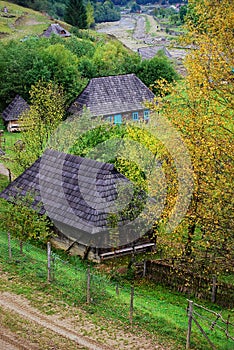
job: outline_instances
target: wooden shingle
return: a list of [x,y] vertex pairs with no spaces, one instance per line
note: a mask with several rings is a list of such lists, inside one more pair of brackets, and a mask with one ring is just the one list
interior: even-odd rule
[[[88,232],[93,233],[93,230],[99,231],[103,231],[103,227],[108,227],[108,214],[105,210],[97,209],[103,198],[110,203],[118,197],[116,184],[120,181],[128,182],[130,181],[117,171],[112,164],[97,162],[97,161],[63,153],[52,150],[47,150],[33,165],[11,183],[0,193],[0,197],[4,198],[9,201],[14,201],[15,196],[25,196],[26,193],[31,194],[35,200],[35,208],[39,203],[46,204],[41,207],[40,214],[45,214],[49,208],[49,216],[61,223],[65,225],[70,225],[74,229],[73,214],[83,220],[77,221],[75,228]],[[41,186],[44,186],[44,191],[41,190]],[[83,224],[87,221],[88,225]],[[62,168],[60,167],[62,161]]]
[[43,32],[42,36],[49,38],[52,34],[59,35],[61,37],[69,37],[71,36],[70,32],[69,32],[60,25],[57,23],[53,23]]
[[82,111],[84,107],[88,108],[92,116],[96,116],[115,115],[115,114],[143,110],[145,109],[144,103],[147,101],[152,101],[154,98],[154,93],[134,74],[127,74],[125,75],[120,75],[96,78],[91,79],[87,86],[84,90],[71,105],[68,111],[73,114],[78,114]]
[[29,109],[29,105],[28,104],[21,96],[17,95],[16,96],[12,101],[6,108],[2,113],[2,117],[4,121],[5,122],[14,121],[18,120],[21,114],[28,109]]

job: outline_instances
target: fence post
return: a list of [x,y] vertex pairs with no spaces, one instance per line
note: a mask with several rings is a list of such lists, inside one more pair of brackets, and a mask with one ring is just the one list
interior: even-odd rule
[[91,303],[90,302],[90,276],[91,278],[90,273],[90,266],[88,266],[87,273],[87,304]]
[[130,322],[131,327],[133,323],[133,317],[134,301],[134,286],[131,286],[131,290],[130,303],[130,317],[129,315]]
[[212,291],[211,300],[214,304],[216,302],[217,286],[217,276],[214,275],[212,281]]
[[192,327],[192,323],[193,307],[193,301],[190,301],[189,299],[188,304],[189,302],[188,309],[188,327],[187,334],[186,345],[186,349],[190,349],[190,342]]
[[116,287],[116,295],[119,295],[119,286],[117,282]]
[[8,234],[8,247],[9,259],[11,260],[12,259],[12,255],[11,242],[11,235],[9,231],[8,230],[7,236]]
[[147,265],[146,260],[144,260],[143,271],[143,277],[147,276],[146,275],[146,268],[147,267],[146,263]]
[[47,278],[48,283],[52,282],[51,281],[51,243],[49,242],[47,242],[47,267],[48,271]]

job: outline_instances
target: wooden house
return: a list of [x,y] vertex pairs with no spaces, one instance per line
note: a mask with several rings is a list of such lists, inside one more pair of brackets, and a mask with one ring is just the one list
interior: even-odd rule
[[69,37],[71,36],[70,32],[69,32],[65,29],[59,24],[57,23],[53,23],[45,30],[41,36],[49,38],[52,34],[59,35],[61,37]]
[[[115,205],[118,198],[117,186],[121,183],[128,188],[129,180],[115,169],[114,165],[72,155],[48,149],[33,165],[11,183],[0,193],[0,197],[4,198],[9,201],[14,201],[15,196],[24,196],[29,193],[34,199],[35,208],[41,203],[40,211],[41,215],[47,214],[54,224],[58,237],[52,239],[52,243],[74,254],[97,261],[115,256],[136,252],[150,250],[155,246],[146,234],[139,234],[132,223],[134,218],[129,218],[125,211],[118,218],[118,230],[117,237],[115,228],[111,229],[110,220],[110,208]],[[138,203],[142,206],[145,202],[146,196],[142,191],[137,194]],[[128,205],[131,210],[137,204],[130,199]]]
[[30,108],[28,104],[21,96],[17,95],[16,96],[6,108],[2,113],[2,117],[4,124],[7,128],[8,131],[11,132],[19,131],[19,126],[18,121],[23,112]]
[[155,97],[153,93],[135,74],[128,74],[124,75],[110,76],[91,79],[86,87],[71,105],[68,110],[69,113],[77,115],[81,114],[85,106],[88,109],[93,117],[101,116],[105,119],[115,124],[120,124],[126,120],[131,120],[135,121],[142,120],[148,120],[150,112],[145,106],[145,101],[153,101],[154,97]]

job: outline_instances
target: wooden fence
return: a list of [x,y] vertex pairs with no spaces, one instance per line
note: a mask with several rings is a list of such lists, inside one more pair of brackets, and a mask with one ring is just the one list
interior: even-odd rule
[[188,327],[186,343],[186,349],[190,349],[192,333],[192,324],[196,325],[206,339],[212,349],[216,349],[216,348],[212,341],[212,336],[207,335],[207,330],[212,331],[217,328],[222,332],[224,337],[234,342],[234,329],[234,324],[230,322],[230,314],[226,320],[222,317],[221,313],[217,313],[191,301],[192,300],[188,300],[188,306],[187,310],[188,320]]
[[185,268],[172,265],[163,261],[149,261],[149,259],[146,263],[146,274],[149,279],[159,284],[170,287],[174,290],[185,293],[187,295],[196,297],[200,299],[208,300],[216,303],[219,305],[226,307],[233,307],[234,303],[234,286],[230,284],[225,283],[218,280],[217,276],[208,276],[206,277],[196,273],[194,273]]

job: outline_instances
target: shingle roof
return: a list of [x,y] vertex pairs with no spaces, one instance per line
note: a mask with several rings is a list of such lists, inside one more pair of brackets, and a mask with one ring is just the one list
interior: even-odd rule
[[[35,199],[34,205],[43,204],[40,213],[44,215],[45,211],[53,221],[58,224],[59,229],[65,230],[65,232],[73,232],[78,229],[80,237],[86,233],[94,234],[103,233],[104,230],[109,228],[108,224],[109,216],[106,206],[111,206],[118,196],[117,187],[121,180],[121,183],[130,184],[130,181],[116,170],[112,164],[99,162],[89,159],[67,154],[52,150],[46,150],[42,157],[38,159],[35,163],[16,179],[11,183],[0,193],[0,197],[10,201],[18,195],[24,196],[29,192]],[[121,221],[124,225],[130,220],[121,217]]]
[[2,117],[5,122],[8,122],[14,120],[18,120],[20,116],[25,110],[29,108],[29,106],[27,103],[21,96],[17,95],[16,96],[12,101],[6,108],[2,113]]
[[89,83],[82,93],[77,98],[69,108],[69,112],[77,114],[86,106],[90,111],[93,116],[110,115],[132,111],[143,110],[145,101],[154,99],[154,95],[150,89],[134,74],[127,74],[125,75],[121,75],[95,78],[91,79]]
[[166,46],[150,46],[146,47],[138,48],[138,50],[137,50],[139,54],[142,58],[143,60],[146,59],[151,59],[156,56],[159,51],[163,51],[166,56],[170,58],[172,57],[172,56],[169,51],[164,47]]
[[68,32],[68,31],[58,24],[57,23],[53,23],[43,32],[42,36],[46,37],[50,37],[53,34],[60,35],[58,36],[64,37],[68,37],[72,35]]

